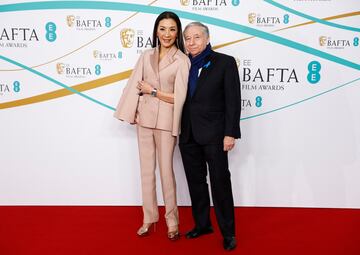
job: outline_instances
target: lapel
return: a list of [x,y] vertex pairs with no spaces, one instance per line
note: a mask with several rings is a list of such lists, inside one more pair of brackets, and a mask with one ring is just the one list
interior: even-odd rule
[[154,74],[159,80],[159,72],[161,71],[171,64],[175,61],[174,55],[175,55],[178,49],[177,48],[174,44],[162,59],[161,59],[160,63],[159,60],[160,59],[159,52],[159,47],[156,47],[153,52],[154,53],[150,55],[150,64],[154,73]]
[[177,48],[175,45],[173,45],[166,54],[161,60],[159,63],[159,71],[161,71],[174,62],[175,60],[174,56],[178,49]]
[[[194,93],[193,98],[195,97],[198,92],[205,83],[206,85],[206,81],[209,75],[207,74],[215,67],[214,58],[212,57],[213,53],[212,51],[206,58],[205,61],[205,65],[207,64],[209,65],[206,67],[204,66],[201,71],[200,75],[198,78],[196,87]],[[209,63],[210,60],[210,64],[207,63]]]
[[159,49],[157,46],[153,51],[153,52],[150,56],[150,64],[152,68],[154,74],[157,79],[159,79]]

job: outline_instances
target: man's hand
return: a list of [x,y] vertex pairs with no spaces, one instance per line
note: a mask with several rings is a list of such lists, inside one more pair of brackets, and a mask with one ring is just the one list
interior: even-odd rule
[[226,136],[224,138],[224,151],[229,151],[233,149],[235,145],[235,139],[234,137]]

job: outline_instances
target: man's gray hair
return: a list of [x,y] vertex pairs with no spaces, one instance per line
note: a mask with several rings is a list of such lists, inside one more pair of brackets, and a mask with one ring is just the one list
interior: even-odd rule
[[194,26],[197,26],[202,28],[205,35],[208,37],[210,36],[208,27],[202,23],[200,22],[192,22],[187,25],[186,26],[183,33],[185,34],[187,29]]

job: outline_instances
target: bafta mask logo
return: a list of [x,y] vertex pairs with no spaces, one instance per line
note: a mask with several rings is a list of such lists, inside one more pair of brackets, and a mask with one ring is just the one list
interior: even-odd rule
[[133,44],[134,40],[135,31],[133,29],[127,28],[125,28],[120,31],[121,41],[121,43],[124,48],[131,48]]
[[57,73],[59,74],[63,74],[64,73],[64,69],[65,65],[62,63],[57,63],[56,65]]
[[186,6],[190,5],[189,4],[189,0],[180,0],[181,5]]
[[327,41],[327,37],[325,36],[320,36],[319,38],[319,42],[320,46],[325,46]]
[[73,15],[68,15],[66,19],[67,20],[67,24],[69,27],[73,27],[75,22],[75,16]]
[[99,51],[95,50],[93,52],[93,56],[94,58],[98,58],[99,54]]
[[250,24],[254,24],[256,19],[256,14],[254,13],[249,13],[248,16],[248,20]]

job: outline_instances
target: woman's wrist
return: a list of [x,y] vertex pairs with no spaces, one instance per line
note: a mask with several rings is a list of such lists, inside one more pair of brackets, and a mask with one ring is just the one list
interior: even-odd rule
[[154,97],[158,97],[157,96],[158,91],[157,88],[153,88],[151,91],[150,95]]

